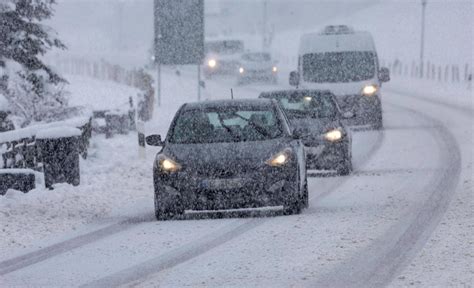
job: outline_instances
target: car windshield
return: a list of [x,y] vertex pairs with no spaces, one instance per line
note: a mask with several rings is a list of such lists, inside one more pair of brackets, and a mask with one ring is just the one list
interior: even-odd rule
[[175,122],[170,139],[170,143],[180,144],[203,143],[235,142],[248,141],[259,141],[277,138],[282,135],[282,127],[274,111],[270,110],[241,109],[229,108],[225,109],[219,108],[220,109],[198,110],[190,110],[180,113]]
[[243,60],[253,62],[261,62],[270,61],[271,59],[271,58],[270,54],[266,53],[247,53],[249,54],[244,54],[242,57]]
[[206,53],[227,54],[234,54],[238,53],[243,52],[244,48],[244,45],[242,41],[236,40],[226,40],[224,41],[207,42],[205,46],[205,51]]
[[337,116],[337,107],[331,95],[308,93],[286,93],[274,94],[269,97],[277,100],[287,115],[288,118],[333,118]]
[[352,51],[350,52],[333,52],[305,54],[302,58],[303,77],[305,81],[312,82],[323,83],[327,82],[331,83],[342,82],[353,82],[367,80],[374,77],[375,66],[374,53],[365,51],[359,52]]

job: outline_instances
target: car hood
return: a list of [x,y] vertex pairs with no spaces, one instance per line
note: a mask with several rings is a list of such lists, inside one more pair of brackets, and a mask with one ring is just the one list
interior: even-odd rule
[[244,142],[220,143],[192,144],[169,144],[164,148],[162,153],[172,158],[182,166],[184,170],[194,173],[216,177],[232,176],[236,174],[249,172],[260,167],[264,166],[266,161],[273,155],[281,151],[289,146],[289,142],[281,139],[274,139],[276,140]]

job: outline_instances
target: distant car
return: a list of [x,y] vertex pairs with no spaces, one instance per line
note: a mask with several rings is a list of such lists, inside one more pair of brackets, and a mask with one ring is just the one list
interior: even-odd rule
[[254,52],[250,53],[243,53],[240,59],[240,64],[238,78],[238,84],[257,81],[265,81],[275,83],[277,83],[278,78],[278,69],[274,61],[269,53],[263,52]]
[[252,100],[224,100],[185,104],[179,109],[172,122],[166,140],[162,141],[160,135],[151,135],[146,137],[146,144],[163,147],[156,157],[153,170],[155,197],[155,213],[157,219],[166,219],[185,213],[185,210],[213,210],[283,206],[283,211],[287,214],[299,213],[303,207],[308,206],[308,196],[304,148],[301,140],[295,138],[283,113],[277,102],[264,99]]
[[221,40],[207,41],[205,44],[205,52],[206,56],[205,61],[203,68],[203,73],[206,78],[210,78],[215,75],[236,75],[238,71],[239,67],[239,63],[240,57],[244,51],[244,43],[240,40],[236,40],[230,39],[228,40]]
[[306,148],[307,167],[311,169],[336,170],[339,175],[348,175],[352,170],[352,140],[350,130],[344,125],[343,120],[353,116],[351,112],[342,113],[338,106],[335,96],[330,91],[312,90],[289,90],[283,91],[264,92],[260,94],[259,98],[275,99],[279,102],[290,122],[293,128],[295,133],[300,135]]

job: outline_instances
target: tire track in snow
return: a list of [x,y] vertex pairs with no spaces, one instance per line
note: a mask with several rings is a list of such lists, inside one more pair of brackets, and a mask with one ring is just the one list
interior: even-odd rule
[[427,186],[422,190],[431,192],[427,200],[414,208],[411,213],[403,217],[382,236],[374,241],[371,245],[358,252],[348,261],[340,265],[314,283],[314,287],[381,287],[390,283],[393,279],[423,247],[438,224],[448,207],[461,173],[461,153],[458,145],[450,131],[438,120],[412,109],[392,104],[394,106],[409,112],[431,123],[435,124],[431,131],[439,148],[441,159],[441,168],[437,174],[433,174]]
[[92,287],[116,287],[121,285],[130,284],[145,279],[149,276],[173,267],[194,258],[231,240],[246,232],[255,228],[261,225],[268,220],[264,218],[256,218],[244,222],[236,227],[229,227],[229,225],[220,230],[181,247],[139,264],[115,273],[80,286],[81,288]]
[[107,237],[124,231],[142,222],[151,220],[153,218],[151,217],[138,217],[119,222],[82,235],[73,238],[23,255],[0,262],[0,275],[4,275],[21,269],[72,250]]

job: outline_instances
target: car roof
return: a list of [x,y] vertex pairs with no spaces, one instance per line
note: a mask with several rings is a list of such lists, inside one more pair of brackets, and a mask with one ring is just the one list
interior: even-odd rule
[[272,100],[268,99],[235,99],[233,100],[229,99],[227,100],[216,100],[197,102],[188,103],[184,104],[183,109],[184,111],[188,110],[203,109],[215,108],[226,107],[240,107],[245,106],[243,107],[266,108],[270,108],[274,105]]
[[356,31],[356,32],[344,34],[330,34],[312,33],[304,34],[301,38],[299,52],[300,55],[312,53],[337,52],[356,51],[371,51],[375,52],[375,45],[372,37],[370,33],[365,31]]
[[290,96],[294,97],[299,95],[304,96],[304,94],[308,95],[316,96],[314,95],[321,96],[325,95],[329,96],[334,97],[336,96],[329,90],[324,90],[304,89],[294,89],[290,90],[276,90],[272,91],[262,92],[259,96],[260,99],[265,98],[270,99],[268,98],[276,99]]

